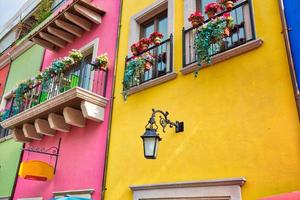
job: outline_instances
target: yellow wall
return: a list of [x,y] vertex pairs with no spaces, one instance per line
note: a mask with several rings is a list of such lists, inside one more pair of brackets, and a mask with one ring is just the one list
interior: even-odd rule
[[[252,200],[261,197],[300,189],[300,131],[296,108],[281,29],[281,25],[277,0],[254,1],[254,13],[257,38],[263,39],[264,43],[260,48],[199,71],[199,76],[195,79],[193,74],[183,76],[179,71],[182,66],[182,52],[183,0],[175,0],[175,70],[179,76],[174,80],[132,95],[124,102],[121,95],[124,69],[124,58],[127,54],[129,33],[129,23],[130,17],[151,4],[153,0],[142,1],[138,0],[124,0],[123,5],[123,10],[115,95],[106,187],[105,200],[132,200],[132,193],[128,186],[132,185],[153,184],[157,183],[243,177],[248,180],[242,188],[243,200]],[[150,116],[152,108],[170,111],[170,118],[176,120],[183,120],[185,124],[185,130],[183,134],[175,134],[173,129],[168,129],[166,134],[162,134],[157,160],[148,160],[143,157],[142,141],[140,137],[143,133],[145,124]]]

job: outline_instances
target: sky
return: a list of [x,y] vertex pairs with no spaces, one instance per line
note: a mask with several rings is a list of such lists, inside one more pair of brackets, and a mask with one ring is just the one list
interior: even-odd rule
[[0,27],[2,27],[8,20],[14,16],[14,15],[22,6],[27,0],[0,0],[0,14],[1,12],[0,21]]

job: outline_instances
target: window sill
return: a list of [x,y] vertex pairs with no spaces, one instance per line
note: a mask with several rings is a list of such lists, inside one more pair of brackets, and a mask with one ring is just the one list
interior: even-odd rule
[[173,72],[170,73],[165,75],[150,81],[144,83],[134,87],[130,88],[128,92],[128,95],[133,95],[131,94],[137,93],[141,91],[155,86],[174,79],[177,77],[177,73]]
[[[12,134],[9,135],[2,138],[0,138],[0,143],[4,142],[8,140],[12,139]],[[1,200],[1,196],[0,199]]]
[[[263,44],[263,41],[261,39],[257,39],[257,40],[252,41],[240,46],[229,50],[222,53],[216,55],[212,57],[212,64],[210,65],[205,64],[201,66],[201,69],[215,64],[226,60],[231,58],[235,56],[242,55],[240,54],[246,53],[259,47]],[[198,67],[197,63],[193,63],[185,67],[180,70],[183,75],[185,75],[194,72]]]

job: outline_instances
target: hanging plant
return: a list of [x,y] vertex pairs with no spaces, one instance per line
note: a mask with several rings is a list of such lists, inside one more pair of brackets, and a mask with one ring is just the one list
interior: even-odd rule
[[214,18],[216,13],[220,12],[225,9],[219,4],[214,2],[211,3],[207,4],[205,7],[205,12],[210,19]]
[[56,75],[64,72],[65,68],[65,65],[63,61],[58,59],[54,61],[51,66],[50,71],[54,74]]
[[211,64],[211,55],[212,55],[218,52],[218,48],[212,48],[211,44],[215,44],[220,47],[224,37],[228,37],[230,33],[230,31],[233,27],[234,22],[232,18],[229,14],[222,16],[212,20],[198,29],[195,35],[194,46],[196,52],[198,64],[199,67],[195,74],[196,77],[198,73],[198,71],[201,66],[203,62],[209,64]]
[[218,0],[219,5],[220,4],[225,8],[226,8],[227,11],[231,11],[234,6],[234,2],[235,3],[239,0]]
[[140,77],[144,72],[145,59],[144,59],[140,57],[136,57],[131,60],[127,62],[126,67],[126,71],[125,69],[123,84],[124,88],[123,95],[125,100],[127,99],[128,91],[132,85],[139,85],[140,81]]
[[26,82],[25,81],[21,83],[17,86],[17,88],[14,93],[15,93],[15,100],[14,100],[16,104],[19,108],[23,105],[24,94],[28,91],[29,88]]
[[72,49],[69,53],[69,57],[73,59],[75,63],[81,61],[83,57],[83,55],[80,50]]
[[153,44],[158,45],[160,45],[162,38],[164,37],[162,33],[158,32],[153,32],[150,36],[149,38]]
[[149,52],[146,52],[142,54],[141,59],[143,60],[144,64],[145,71],[146,70],[150,70],[155,62],[155,59],[153,55]]
[[191,23],[193,27],[197,27],[203,24],[204,22],[204,17],[201,12],[197,11],[193,13],[189,16],[188,21],[191,22]]
[[102,54],[96,58],[96,60],[92,62],[93,68],[93,70],[97,70],[106,71],[109,64],[109,60],[107,54],[108,53],[103,53],[105,54]]

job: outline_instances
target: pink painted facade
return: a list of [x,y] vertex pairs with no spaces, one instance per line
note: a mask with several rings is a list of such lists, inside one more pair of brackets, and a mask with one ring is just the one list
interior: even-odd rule
[[[98,38],[98,55],[107,51],[110,61],[106,91],[106,97],[109,101],[106,107],[104,122],[98,123],[88,120],[85,128],[79,128],[72,126],[70,133],[57,132],[54,137],[44,136],[41,141],[35,141],[26,145],[27,148],[31,146],[49,148],[58,144],[59,138],[63,139],[61,142],[60,154],[57,165],[56,173],[53,180],[45,182],[39,181],[26,180],[19,177],[17,183],[13,199],[23,198],[42,197],[45,199],[49,199],[53,197],[53,192],[58,191],[90,189],[96,190],[91,197],[96,200],[101,199],[103,175],[104,174],[106,143],[109,122],[111,94],[113,81],[113,70],[115,63],[115,54],[117,39],[117,29],[118,25],[120,0],[95,0],[90,2],[99,7],[106,12],[102,19],[102,23],[98,25],[93,25],[93,29],[89,32],[85,32],[81,38],[75,39],[73,43],[69,44],[64,48],[56,52],[46,51],[43,63],[43,69],[50,65],[54,59],[66,56],[71,49],[80,49]],[[54,164],[55,158],[39,154],[24,152],[23,157],[23,161],[30,160],[39,160]]]

